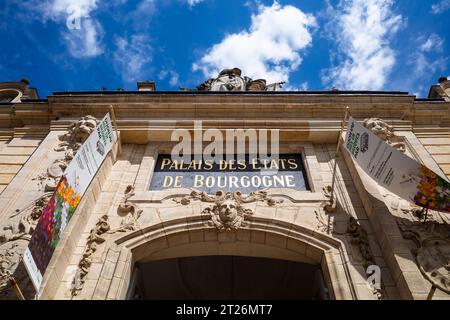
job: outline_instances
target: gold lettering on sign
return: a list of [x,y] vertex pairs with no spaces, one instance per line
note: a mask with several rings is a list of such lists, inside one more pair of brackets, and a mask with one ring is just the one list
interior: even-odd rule
[[224,170],[227,168],[227,164],[226,160],[220,160],[219,165],[219,170],[223,171]]
[[204,169],[207,170],[211,170],[213,167],[213,161],[211,160],[205,160],[205,164]]
[[170,176],[165,176],[164,179],[163,183],[163,187],[166,188],[170,187],[173,181],[173,178]]
[[199,188],[197,187],[201,187],[203,186],[203,182],[204,178],[202,175],[195,175],[194,180],[194,187]]
[[174,160],[171,165],[169,169],[172,170],[174,170],[172,169],[178,170],[178,164],[177,160]]
[[240,159],[236,162],[238,162],[238,168],[242,170],[245,170],[246,168],[246,163],[244,159]]
[[176,176],[175,179],[174,183],[174,187],[181,187],[181,179],[184,177],[180,176]]
[[257,160],[258,160],[257,158],[253,158],[252,161],[252,165],[254,170],[260,169],[260,167],[258,165]]
[[288,163],[290,164],[290,169],[294,170],[298,168],[298,166],[295,160],[296,159],[288,159]]
[[161,170],[163,170],[165,166],[168,166],[171,162],[171,160],[167,158],[163,159],[163,160],[161,164]]

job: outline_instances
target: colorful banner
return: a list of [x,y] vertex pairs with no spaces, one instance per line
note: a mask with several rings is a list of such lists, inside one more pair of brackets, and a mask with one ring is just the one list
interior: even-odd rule
[[24,255],[24,262],[27,270],[37,291],[39,290],[42,278],[65,228],[72,217],[80,201],[106,156],[111,149],[115,141],[111,122],[109,112],[97,126],[80,148],[71,162],[66,169],[58,184],[54,193],[46,206],[33,234],[29,244]]
[[371,177],[379,184],[391,192],[402,198],[410,201],[419,206],[426,207],[430,209],[450,213],[450,183],[445,179],[426,167],[394,148],[384,141],[380,139],[368,129],[357,122],[350,117],[345,142],[345,147],[350,153],[358,165]]

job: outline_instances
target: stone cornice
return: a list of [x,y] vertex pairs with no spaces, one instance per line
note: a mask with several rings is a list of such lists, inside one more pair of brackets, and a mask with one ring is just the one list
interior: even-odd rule
[[[360,120],[371,117],[383,118],[392,124],[396,130],[404,131],[416,126],[428,125],[432,127],[450,127],[450,102],[415,101],[413,96],[402,94],[294,94],[284,93],[275,95],[269,94],[212,94],[208,95],[191,93],[187,94],[154,93],[145,95],[76,95],[72,96],[58,95],[48,97],[48,102],[28,102],[4,106],[0,110],[0,128],[10,128],[33,125],[51,125],[52,129],[63,130],[69,122],[87,114],[100,118],[108,111],[110,104],[114,106],[120,129],[126,131],[164,131],[175,127],[190,128],[193,120],[203,120],[203,128],[279,128],[285,131],[310,132],[338,132],[347,104],[353,116]],[[302,139],[310,138],[306,134]]]

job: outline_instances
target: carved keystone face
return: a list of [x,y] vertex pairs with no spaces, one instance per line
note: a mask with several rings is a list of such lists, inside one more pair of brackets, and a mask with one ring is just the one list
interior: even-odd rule
[[229,200],[225,200],[219,204],[219,216],[221,220],[225,222],[232,221],[236,218],[237,214],[237,207],[235,201],[231,200],[227,199]]

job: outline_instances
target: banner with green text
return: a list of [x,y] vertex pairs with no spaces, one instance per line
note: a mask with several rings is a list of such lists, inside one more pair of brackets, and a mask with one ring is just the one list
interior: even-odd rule
[[394,148],[384,141],[379,138],[369,130],[350,117],[345,142],[345,147],[359,166],[372,178],[380,185],[402,198],[410,201],[419,206],[426,207],[430,209],[450,213],[450,183],[445,179],[426,167]]

